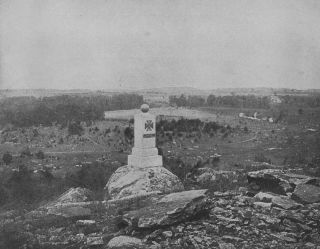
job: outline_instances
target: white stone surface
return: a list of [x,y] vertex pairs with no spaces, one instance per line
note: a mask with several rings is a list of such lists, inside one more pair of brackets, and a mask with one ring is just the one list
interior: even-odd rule
[[129,155],[128,158],[128,165],[133,166],[137,168],[153,167],[157,166],[161,166],[163,165],[162,156],[157,155],[155,156],[150,156],[142,157],[133,155]]
[[132,248],[138,249],[145,248],[145,247],[141,240],[137,238],[126,236],[119,236],[111,239],[108,243],[107,248],[114,249],[134,249]]
[[110,178],[106,186],[109,194],[112,199],[120,199],[128,196],[135,195],[143,195],[151,192],[168,193],[183,191],[184,189],[183,185],[179,179],[179,178],[163,167],[143,167],[139,168],[132,166],[122,166],[116,170]]
[[132,150],[132,154],[128,156],[128,165],[133,166],[138,168],[145,167],[150,167],[161,166],[163,165],[162,156],[158,155],[158,150],[156,147],[156,117],[148,112],[148,108],[144,108],[145,112],[138,113],[134,117],[134,146]]

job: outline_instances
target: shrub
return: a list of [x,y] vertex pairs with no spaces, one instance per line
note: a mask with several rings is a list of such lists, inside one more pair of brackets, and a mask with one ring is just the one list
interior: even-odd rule
[[258,154],[256,154],[254,160],[256,162],[263,162],[271,164],[271,160],[265,157],[264,154],[260,153]]
[[7,184],[12,193],[10,194],[15,198],[29,203],[33,202],[35,190],[34,192],[35,187],[35,183],[32,178],[32,172],[24,165],[20,165],[18,171],[13,172],[13,173],[9,180]]
[[22,157],[26,157],[24,156],[28,157],[31,157],[32,155],[32,154],[28,146],[26,147],[21,151],[20,156]]
[[66,176],[65,177],[65,182],[67,186],[72,187],[84,187],[94,191],[102,191],[105,186],[105,185],[110,177],[118,167],[118,166],[111,164],[105,165],[104,163],[103,165],[96,162],[91,165],[86,165],[76,172],[67,172]]
[[12,155],[8,152],[6,152],[3,156],[2,158],[3,162],[7,165],[11,163],[13,159]]
[[124,131],[125,138],[129,140],[132,140],[134,137],[134,131],[132,127],[126,127]]
[[45,157],[44,152],[41,150],[40,150],[34,155],[39,159],[44,159]]
[[83,128],[79,122],[73,122],[69,124],[68,129],[68,134],[71,135],[77,135],[81,136],[84,129]]

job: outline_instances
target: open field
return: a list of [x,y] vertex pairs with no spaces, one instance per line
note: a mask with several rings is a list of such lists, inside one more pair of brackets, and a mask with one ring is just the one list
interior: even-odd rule
[[[313,120],[308,116],[312,115],[308,112],[302,115],[287,117],[296,120],[290,124],[284,122],[276,124],[261,120],[252,120],[238,117],[239,110],[235,110],[223,108],[207,109],[193,109],[165,107],[152,109],[151,112],[165,119],[199,119],[205,122],[210,121],[218,122],[221,126],[229,126],[233,129],[227,134],[221,131],[210,135],[203,134],[201,138],[187,137],[186,133],[174,136],[172,140],[164,139],[159,147],[162,148],[164,156],[171,157],[178,157],[187,162],[194,163],[199,159],[206,160],[215,153],[221,154],[219,169],[230,169],[244,165],[251,165],[257,156],[261,154],[273,164],[288,166],[304,166],[318,156],[319,148],[319,123],[316,123],[319,112],[318,108],[313,110]],[[80,161],[94,161],[99,158],[104,157],[110,161],[119,161],[121,165],[126,164],[126,156],[130,153],[132,144],[124,138],[124,128],[129,127],[129,121],[138,110],[107,111],[108,120],[95,122],[85,128],[82,136],[73,135],[69,136],[66,129],[58,126],[25,128],[2,132],[1,136],[0,153],[11,152],[14,156],[14,161],[26,163],[33,168],[45,167],[54,165],[58,168],[72,167]],[[28,158],[21,159],[19,155],[27,146],[33,154],[40,150],[44,152],[47,158],[40,162],[33,159],[28,162]]]

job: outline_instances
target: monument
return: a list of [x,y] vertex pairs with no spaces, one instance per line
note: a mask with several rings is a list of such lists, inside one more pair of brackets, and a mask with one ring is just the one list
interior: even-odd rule
[[158,150],[156,147],[156,126],[155,128],[156,121],[156,117],[149,113],[149,106],[145,104],[141,106],[141,113],[136,114],[134,117],[134,146],[132,150],[132,154],[128,156],[128,165],[135,167],[147,167],[162,166],[163,164],[162,160],[162,156],[158,155]]
[[141,107],[140,112],[134,116],[134,146],[131,155],[128,156],[128,164],[117,169],[110,178],[106,186],[109,196],[113,199],[119,199],[130,196],[143,195],[152,192],[167,193],[183,191],[184,187],[179,178],[165,168],[163,166],[162,156],[158,155],[158,150],[156,147],[156,119],[155,115],[149,113],[149,106],[144,103]]

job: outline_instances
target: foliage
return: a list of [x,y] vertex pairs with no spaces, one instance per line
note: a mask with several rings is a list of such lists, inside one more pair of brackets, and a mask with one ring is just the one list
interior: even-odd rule
[[255,155],[254,161],[256,162],[260,162],[264,163],[263,162],[271,164],[271,160],[265,157],[266,156],[262,153],[259,153]]
[[124,135],[126,139],[131,140],[134,138],[134,130],[130,125],[128,128],[127,126],[124,130]]
[[77,172],[68,172],[65,177],[65,182],[67,186],[72,187],[82,187],[87,188],[94,191],[100,191],[104,188],[107,181],[116,169],[118,167],[111,164],[106,165],[102,165],[96,162],[91,165],[85,165],[80,168]]
[[[187,97],[183,95],[177,96],[169,96],[169,103],[171,106],[184,107],[201,107],[205,106],[214,107],[223,107],[246,108],[268,109],[274,106],[269,96],[243,95],[235,95],[235,94],[223,96],[216,96],[211,94],[205,99],[204,97],[193,95]],[[281,101],[280,105],[294,105],[302,107],[320,107],[320,95],[318,94],[309,95],[288,95],[278,96]]]
[[34,155],[39,159],[44,159],[45,157],[45,155],[43,151],[41,150],[40,150]]
[[53,122],[65,126],[72,121],[83,121],[87,122],[97,120],[102,120],[104,117],[104,111],[109,110],[131,109],[139,107],[143,102],[143,97],[136,94],[117,94],[119,95],[107,96],[103,95],[85,96],[64,95],[40,98],[30,97],[18,97],[4,98],[0,100],[0,125],[4,125],[11,124],[18,127],[26,127],[42,125],[47,126],[51,126]]
[[11,163],[13,159],[12,155],[8,152],[7,152],[4,154],[3,155],[2,159],[5,164],[7,165]]
[[34,198],[34,184],[32,184],[32,171],[28,170],[26,166],[21,164],[16,172],[15,170],[8,181],[7,185],[12,192],[12,196],[13,196],[18,199],[22,200],[26,202],[31,202]]
[[81,136],[83,132],[84,129],[83,128],[80,123],[81,122],[73,122],[69,124],[68,129],[68,134],[71,135],[76,135]]
[[24,148],[23,149],[20,154],[21,157],[31,157],[32,155],[32,154],[29,147],[27,146]]

